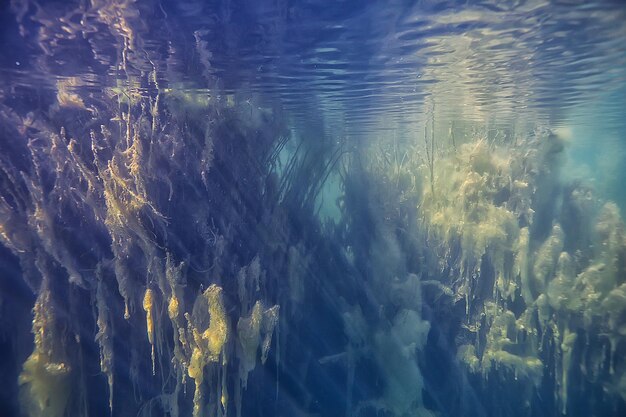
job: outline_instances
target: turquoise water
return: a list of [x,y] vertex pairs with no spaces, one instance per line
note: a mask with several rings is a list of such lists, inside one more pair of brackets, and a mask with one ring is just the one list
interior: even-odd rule
[[626,204],[626,6],[620,1],[528,1],[128,0],[47,1],[16,0],[0,3],[0,416],[245,416],[345,416],[358,417],[483,416],[617,416],[626,415]]

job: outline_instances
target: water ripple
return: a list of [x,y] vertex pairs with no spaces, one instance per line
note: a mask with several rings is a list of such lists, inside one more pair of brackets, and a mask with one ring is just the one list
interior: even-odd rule
[[[131,78],[154,72],[154,84],[140,85],[137,92],[150,95],[150,88],[182,88],[226,94],[260,94],[282,103],[294,120],[308,121],[312,112],[319,112],[349,131],[386,128],[390,122],[419,128],[425,117],[435,111],[438,118],[483,122],[494,119],[505,124],[524,118],[564,125],[581,109],[592,111],[597,100],[616,91],[626,92],[626,8],[622,2],[598,1],[411,1],[239,1],[98,1],[89,6],[46,7],[24,0],[15,1],[10,13],[3,13],[6,28],[3,37],[0,92],[6,96],[11,89],[36,85],[57,89],[59,80],[72,79],[64,88],[113,88]],[[619,122],[624,116],[625,94],[612,94],[612,103],[603,103],[601,118]],[[8,49],[8,44],[23,45],[22,52]]]

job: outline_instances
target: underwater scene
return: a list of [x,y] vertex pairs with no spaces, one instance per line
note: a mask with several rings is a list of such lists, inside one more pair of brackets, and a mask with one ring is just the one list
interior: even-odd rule
[[611,0],[0,0],[0,417],[495,417],[626,416],[626,2]]

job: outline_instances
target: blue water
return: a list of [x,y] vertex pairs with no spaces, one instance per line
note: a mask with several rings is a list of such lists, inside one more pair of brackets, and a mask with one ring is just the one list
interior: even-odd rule
[[0,2],[0,416],[356,416],[626,416],[626,147],[626,7],[622,1],[549,1],[165,0],[11,1]]

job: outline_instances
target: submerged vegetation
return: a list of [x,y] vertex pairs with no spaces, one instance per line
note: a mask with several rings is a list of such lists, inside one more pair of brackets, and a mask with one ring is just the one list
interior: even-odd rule
[[[53,9],[15,0],[12,7],[22,34],[34,37],[43,52],[36,70],[42,79],[55,79],[51,85],[16,86],[11,95],[0,88],[0,409],[0,414],[34,416],[387,416],[606,416],[626,413],[626,228],[618,205],[597,194],[587,181],[562,175],[568,142],[551,130],[537,127],[534,131],[495,130],[460,120],[443,128],[433,112],[424,124],[424,137],[387,138],[357,144],[295,123],[276,103],[259,94],[227,91],[212,70],[206,33],[195,30],[192,46],[172,32],[165,63],[148,39],[145,13],[167,26],[157,12],[132,1],[98,1]],[[104,88],[94,90],[88,78],[59,75],[50,68],[65,46],[90,32],[99,36],[84,44],[95,64],[112,68]],[[338,214],[331,218],[322,214],[329,206]],[[26,19],[40,28],[31,34]]]
[[[441,326],[443,346],[456,354],[456,360],[477,384],[478,398],[511,398],[505,402],[494,401],[487,407],[495,415],[540,415],[548,410],[548,415],[578,415],[583,407],[589,407],[585,413],[612,413],[624,405],[626,369],[624,364],[626,304],[626,237],[624,223],[616,205],[611,202],[602,202],[584,182],[565,183],[560,174],[566,144],[554,133],[538,131],[527,137],[504,140],[482,135],[468,139],[457,147],[442,141],[435,165],[422,146],[412,147],[402,158],[401,167],[391,161],[395,159],[366,150],[357,163],[366,167],[360,175],[370,179],[368,207],[375,201],[379,204],[375,209],[387,248],[395,246],[396,258],[405,259],[409,273],[407,277],[389,276],[373,287],[392,286],[395,279],[407,285],[417,273],[424,303],[422,309],[432,318],[431,325]],[[450,414],[462,413],[464,399],[459,398],[460,404],[453,405]],[[384,266],[389,267],[389,254],[384,254]],[[366,192],[358,185],[354,195]],[[583,405],[576,398],[584,397],[588,403]],[[515,397],[510,393],[518,386]]]

